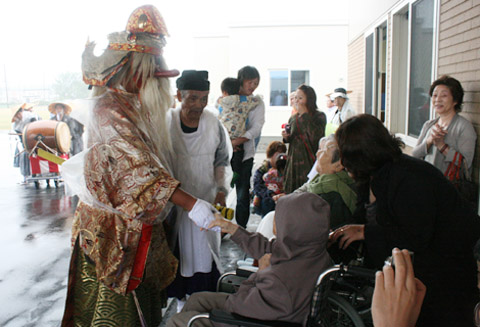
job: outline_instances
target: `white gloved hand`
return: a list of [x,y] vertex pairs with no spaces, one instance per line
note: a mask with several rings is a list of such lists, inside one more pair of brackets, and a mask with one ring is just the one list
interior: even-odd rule
[[[210,222],[216,219],[214,213],[218,212],[211,204],[201,199],[197,199],[191,211],[188,212],[188,217],[198,226],[207,230]],[[220,227],[216,226],[210,229],[217,232],[221,231]]]

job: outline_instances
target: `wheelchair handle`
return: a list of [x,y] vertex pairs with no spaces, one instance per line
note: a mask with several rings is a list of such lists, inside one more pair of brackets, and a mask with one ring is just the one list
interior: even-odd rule
[[349,273],[356,276],[372,279],[376,279],[375,278],[376,271],[374,270],[362,267],[354,266],[344,266],[343,268],[345,272]]
[[316,286],[317,284],[317,286],[321,284],[322,280],[328,275],[334,272],[335,272],[339,271],[343,269],[343,267],[339,265],[335,265],[322,272],[320,275],[317,280]]
[[332,273],[336,272],[345,273],[374,280],[376,272],[377,271],[366,268],[356,266],[340,265],[335,265],[322,272],[320,275],[317,280],[317,284],[315,285],[319,285],[326,276]]
[[209,313],[203,313],[192,317],[188,322],[187,327],[192,327],[194,322],[198,319],[209,319],[210,316]]

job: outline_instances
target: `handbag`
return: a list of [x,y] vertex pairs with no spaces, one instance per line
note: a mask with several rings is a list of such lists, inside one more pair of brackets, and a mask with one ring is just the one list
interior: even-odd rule
[[478,209],[478,187],[475,182],[472,181],[469,173],[467,165],[461,153],[456,152],[453,160],[448,166],[444,174],[452,183],[458,191],[462,198],[468,202],[473,209],[477,211]]

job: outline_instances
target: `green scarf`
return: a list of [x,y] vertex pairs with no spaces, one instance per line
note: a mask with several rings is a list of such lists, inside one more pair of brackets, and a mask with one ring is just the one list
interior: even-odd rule
[[357,196],[355,192],[353,191],[349,185],[353,184],[354,182],[349,176],[345,170],[339,172],[334,174],[323,174],[321,175],[317,174],[307,185],[307,191],[311,193],[318,194],[322,194],[331,192],[335,192],[339,193],[342,198],[344,202],[353,215],[353,213],[356,207]]

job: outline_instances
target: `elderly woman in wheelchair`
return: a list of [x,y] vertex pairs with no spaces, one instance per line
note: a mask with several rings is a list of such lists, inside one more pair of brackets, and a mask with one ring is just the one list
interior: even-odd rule
[[[210,227],[219,226],[223,232],[231,234],[231,239],[237,243],[254,258],[265,260],[269,259],[271,265],[261,263],[258,271],[241,284],[237,292],[233,294],[204,292],[194,294],[187,302],[182,312],[173,316],[166,326],[187,326],[189,320],[198,313],[209,312],[215,309],[222,309],[249,318],[280,321],[284,327],[288,322],[304,326],[309,315],[312,293],[319,275],[333,264],[327,251],[327,245],[329,229],[330,209],[328,203],[318,196],[310,193],[289,195],[282,197],[277,204],[277,210],[275,220],[277,238],[271,241],[257,233],[251,233],[240,227],[226,220],[218,219],[211,223]],[[203,319],[195,326],[212,326],[210,321]],[[271,253],[271,258],[263,256]]]

